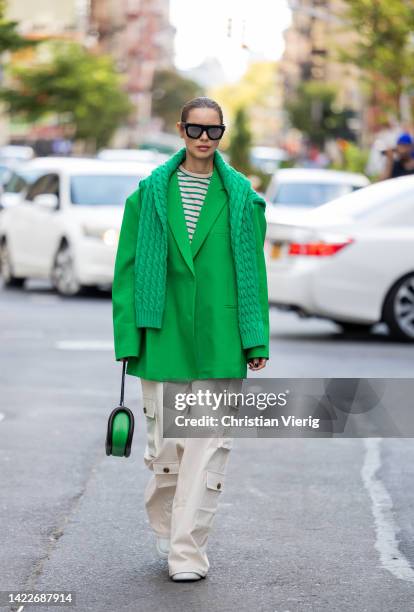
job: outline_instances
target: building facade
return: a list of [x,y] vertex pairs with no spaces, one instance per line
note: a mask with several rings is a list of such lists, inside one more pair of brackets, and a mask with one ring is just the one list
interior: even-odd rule
[[359,133],[362,128],[362,116],[364,104],[360,83],[361,74],[359,68],[353,64],[340,62],[339,55],[341,49],[350,50],[357,40],[358,34],[347,29],[344,17],[344,2],[340,0],[288,0],[292,13],[292,24],[285,32],[285,49],[280,64],[281,83],[285,103],[292,99],[300,83],[308,81],[317,81],[335,86],[338,92],[337,101],[339,108],[346,108],[354,111],[353,128]]
[[152,128],[151,113],[151,102],[154,73],[158,69],[174,68],[174,45],[175,29],[169,21],[169,0],[90,0],[89,25],[89,33],[95,40],[96,49],[100,52],[112,55],[115,59],[118,70],[125,74],[127,91],[136,109],[136,113],[124,135],[119,134],[120,141],[117,143],[123,145],[134,144],[145,137]]

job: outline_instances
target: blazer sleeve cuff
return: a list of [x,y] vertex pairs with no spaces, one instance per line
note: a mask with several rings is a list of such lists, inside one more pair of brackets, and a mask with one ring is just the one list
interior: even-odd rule
[[258,346],[254,347],[251,347],[247,349],[246,350],[245,352],[246,356],[247,361],[248,360],[252,358],[260,357],[269,358],[269,350],[265,347],[267,346]]
[[118,324],[114,345],[115,358],[117,361],[126,357],[138,357],[140,353],[141,337],[141,330],[134,325],[136,324],[126,324],[122,325]]

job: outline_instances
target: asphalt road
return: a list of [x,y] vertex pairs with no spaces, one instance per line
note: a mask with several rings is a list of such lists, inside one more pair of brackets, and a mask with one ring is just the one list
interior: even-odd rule
[[[118,403],[121,365],[113,359],[111,305],[108,295],[97,294],[65,301],[43,285],[32,283],[23,291],[0,290],[0,511],[0,590],[73,590],[77,604],[71,608],[81,612],[247,611],[292,612],[411,612],[414,608],[414,453],[412,439],[235,439],[225,487],[209,545],[210,571],[206,580],[195,583],[176,584],[169,581],[165,562],[157,558],[144,511],[142,492],[149,475],[142,459],[144,446],[143,423],[137,418],[131,458],[123,459],[105,456],[104,443],[108,413]],[[334,324],[316,320],[301,320],[289,313],[272,312],[271,362],[260,376],[295,377],[413,377],[413,346],[391,342],[382,331],[362,338],[343,336]],[[139,416],[140,379],[127,376],[124,402]],[[25,605],[21,612],[62,608]]]

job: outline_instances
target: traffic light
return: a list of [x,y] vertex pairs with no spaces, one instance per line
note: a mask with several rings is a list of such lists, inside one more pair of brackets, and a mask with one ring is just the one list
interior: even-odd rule
[[229,39],[232,35],[232,17],[228,18],[227,27],[227,37],[229,37]]

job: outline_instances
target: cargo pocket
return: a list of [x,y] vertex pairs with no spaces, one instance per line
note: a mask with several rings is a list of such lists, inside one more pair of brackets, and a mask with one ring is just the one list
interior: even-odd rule
[[205,487],[203,495],[196,513],[195,524],[196,522],[194,535],[197,534],[197,538],[202,546],[206,543],[208,533],[213,523],[221,493],[224,488],[224,482],[225,474],[216,471],[208,470],[205,474]]
[[147,448],[144,455],[151,457],[156,457],[157,452],[156,447],[156,443],[155,439],[156,433],[156,401],[152,398],[143,395],[143,412],[145,416],[146,425],[147,433]]
[[157,486],[159,488],[174,486],[176,486],[178,477],[179,467],[179,462],[153,462],[152,464],[156,480]]
[[217,448],[222,448],[227,450],[231,450],[233,447],[233,438],[225,437],[220,437],[222,438],[218,438]]
[[[215,493],[219,493],[223,491],[224,487],[224,483],[225,475],[224,473],[216,472],[209,469],[206,473],[206,486],[209,491],[214,491]],[[209,499],[213,499],[216,504],[216,497],[212,498],[210,495]]]

